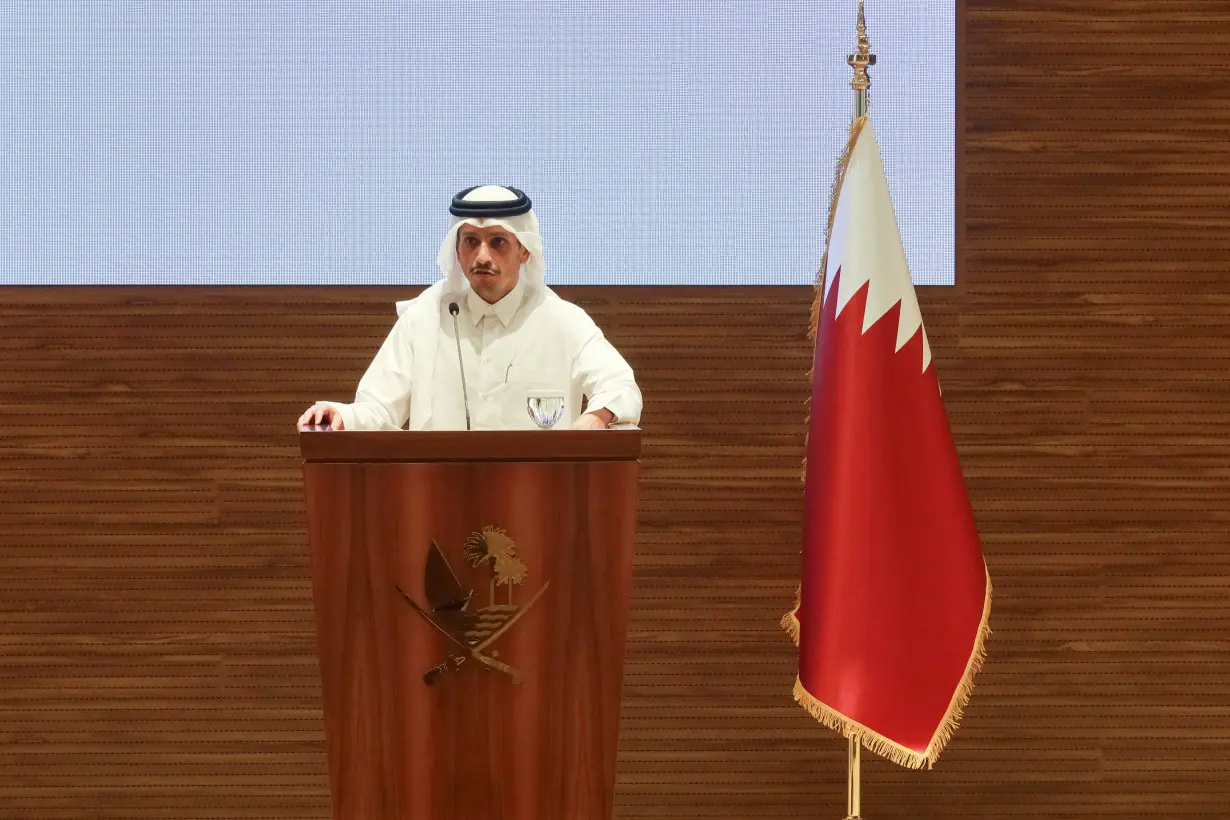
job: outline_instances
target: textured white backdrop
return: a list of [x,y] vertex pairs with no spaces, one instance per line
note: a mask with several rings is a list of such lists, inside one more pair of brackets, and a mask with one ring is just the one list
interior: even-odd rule
[[[486,0],[394,3],[10,2],[0,8],[0,283],[123,284],[422,284],[438,278],[433,261],[454,191],[484,182],[516,185],[531,195],[544,226],[548,282],[555,284],[798,284],[811,282],[819,265],[828,190],[853,105],[845,56],[854,49],[857,0],[757,2],[519,2]],[[955,0],[869,0],[867,14],[874,53],[872,108],[914,281],[949,285],[953,280]]]

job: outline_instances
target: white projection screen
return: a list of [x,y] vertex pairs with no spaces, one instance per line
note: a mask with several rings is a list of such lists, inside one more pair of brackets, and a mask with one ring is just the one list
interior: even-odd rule
[[[853,108],[846,57],[856,43],[857,0],[538,2],[503,0],[395,2],[8,1],[0,5],[0,198],[0,284],[260,284],[269,285],[428,284],[440,277],[434,261],[454,192],[487,182],[521,187],[533,199],[543,230],[549,284],[799,285],[811,283],[820,264],[829,189]],[[954,281],[955,0],[867,0],[867,23],[874,54],[872,111],[915,283],[943,285]]]

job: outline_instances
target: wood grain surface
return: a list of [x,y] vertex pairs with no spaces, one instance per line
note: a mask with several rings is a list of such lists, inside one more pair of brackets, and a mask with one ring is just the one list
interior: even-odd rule
[[635,460],[639,457],[641,433],[638,429],[577,430],[553,429],[547,434],[535,429],[515,431],[491,430],[447,431],[416,431],[414,436],[405,436],[402,431],[335,431],[313,426],[299,434],[302,459],[310,463],[340,462],[345,463],[396,461],[434,463],[440,462],[595,461]]
[[[957,288],[921,290],[922,308],[996,588],[989,655],[962,727],[933,771],[909,772],[870,757],[864,764],[863,815],[869,818],[1225,818],[1230,800],[1230,386],[1230,82],[1230,7],[1220,2],[991,2],[968,4],[964,108],[964,263]],[[316,664],[302,486],[294,419],[315,398],[348,398],[407,289],[5,289],[0,294],[4,426],[0,445],[0,819],[237,820],[329,817],[321,696]],[[809,290],[782,288],[566,289],[562,293],[587,308],[633,365],[645,393],[643,467],[616,794],[616,817],[779,820],[843,816],[845,745],[790,702],[794,654],[776,625],[797,584]]]
[[[341,820],[539,820],[548,816],[610,820],[614,799],[622,678],[632,574],[638,464],[634,461],[560,461],[544,461],[444,463],[398,462],[393,452],[384,463],[309,463],[305,467],[314,594],[334,818]],[[428,686],[423,675],[459,651],[402,597],[401,589],[428,612],[431,606],[424,575],[433,542],[472,597],[468,610],[514,602],[513,586],[496,586],[490,566],[473,569],[462,555],[466,539],[491,525],[508,531],[526,573],[514,601],[527,607],[522,618],[485,653],[518,677],[487,670],[472,656]],[[408,438],[447,439],[473,458],[489,450],[492,434],[461,444],[467,433],[413,434]],[[514,448],[520,439],[576,438],[570,435],[530,431],[506,436]],[[593,431],[581,435],[593,450],[610,449],[595,438],[609,433]],[[338,433],[315,433],[309,438],[345,437]]]

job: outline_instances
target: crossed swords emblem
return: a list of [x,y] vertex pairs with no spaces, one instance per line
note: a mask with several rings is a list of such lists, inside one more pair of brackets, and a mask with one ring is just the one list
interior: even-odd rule
[[[468,657],[490,670],[496,670],[509,676],[513,684],[521,683],[521,671],[501,661],[497,650],[486,651],[532,608],[549,586],[546,581],[525,605],[512,604],[512,586],[524,577],[524,567],[515,556],[515,547],[503,532],[494,528],[484,528],[483,532],[470,537],[466,543],[466,556],[475,564],[490,560],[495,565],[491,604],[474,610],[469,608],[475,590],[465,590],[434,538],[428,552],[424,577],[424,588],[430,609],[422,606],[398,584],[397,589],[418,614],[453,644],[444,661],[424,673],[423,680],[432,686],[445,671],[460,671]],[[497,583],[508,583],[508,604],[498,604],[495,600]],[[511,575],[503,567],[515,561]]]

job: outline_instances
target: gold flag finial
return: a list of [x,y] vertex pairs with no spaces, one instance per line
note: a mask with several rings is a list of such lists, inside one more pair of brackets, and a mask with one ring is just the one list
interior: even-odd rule
[[870,84],[868,68],[876,63],[876,56],[870,53],[870,45],[866,30],[864,7],[864,1],[860,0],[857,22],[858,42],[856,54],[848,55],[848,64],[853,68],[855,73],[850,86],[855,90],[855,118],[865,116],[868,112],[868,95]]

